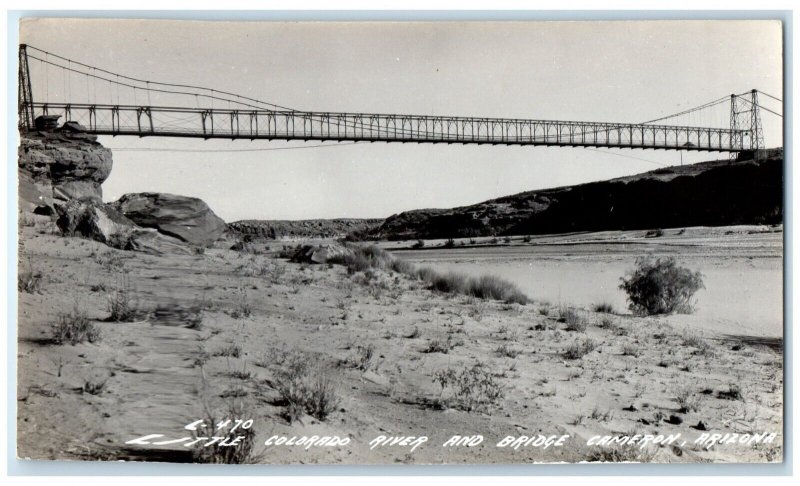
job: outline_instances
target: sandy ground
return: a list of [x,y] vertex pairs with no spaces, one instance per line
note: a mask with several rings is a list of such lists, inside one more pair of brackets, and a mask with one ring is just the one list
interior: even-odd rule
[[[767,444],[719,444],[707,449],[693,442],[704,433],[752,434],[782,431],[783,395],[782,340],[732,336],[701,326],[688,331],[664,318],[639,318],[574,309],[586,330],[569,330],[559,318],[571,303],[565,294],[563,307],[541,300],[524,306],[431,292],[419,281],[384,271],[350,274],[341,266],[293,264],[269,254],[245,254],[217,249],[193,256],[151,256],[110,249],[96,242],[43,234],[34,227],[23,227],[20,240],[21,265],[43,275],[38,290],[19,293],[18,358],[18,456],[42,459],[192,460],[192,448],[181,445],[128,445],[124,442],[152,433],[175,439],[189,434],[183,426],[206,416],[253,419],[255,461],[269,463],[509,463],[598,459],[667,462],[764,462],[782,459],[782,436]],[[304,414],[292,420],[278,390],[286,368],[285,350],[297,352],[317,377],[327,377],[334,384],[338,403],[323,421]],[[502,387],[498,399],[469,412],[452,384],[443,387],[435,380],[437,371],[470,369],[479,361],[492,383]],[[61,314],[73,315],[84,311],[101,333],[99,341],[73,345],[52,343],[51,327]],[[587,446],[594,435],[631,436],[637,434],[682,434],[675,445],[637,448]],[[272,436],[337,436],[351,439],[346,447],[296,447],[263,444]],[[506,436],[534,436],[570,435],[565,447],[495,447]],[[109,297],[124,289],[139,314],[127,322],[109,322]],[[368,443],[379,436],[428,436],[428,441],[414,450],[400,445],[370,448]],[[165,317],[155,309],[202,308],[201,323],[193,325]],[[481,434],[485,440],[475,447],[442,447],[449,437]],[[576,360],[564,356],[569,345],[591,339],[597,347]],[[678,396],[687,395],[690,410],[679,410]]]

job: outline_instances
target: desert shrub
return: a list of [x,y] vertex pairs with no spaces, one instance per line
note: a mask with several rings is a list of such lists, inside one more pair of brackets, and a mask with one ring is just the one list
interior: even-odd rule
[[686,413],[700,410],[701,399],[689,386],[680,386],[676,391],[675,400],[679,406],[679,411],[682,413]]
[[17,277],[18,282],[17,287],[19,292],[34,293],[39,290],[42,278],[42,274],[31,269],[28,270],[20,270]]
[[416,249],[420,249],[425,247],[425,243],[424,240],[420,239],[419,238],[412,246],[412,248]]
[[117,288],[108,295],[108,309],[110,313],[110,320],[118,322],[130,322],[143,316],[144,312],[139,309],[138,302],[134,294],[128,273],[124,273],[119,277]]
[[275,387],[285,404],[287,418],[293,421],[305,413],[322,421],[335,410],[340,400],[333,382],[327,374],[309,364],[312,358],[303,353],[294,351],[275,354],[276,362],[272,365],[275,375]]
[[591,448],[586,460],[588,462],[620,462],[647,463],[651,462],[653,458],[653,454],[646,450],[641,448],[637,445],[629,445],[596,447]]
[[587,325],[586,321],[579,316],[574,310],[570,309],[566,309],[560,312],[561,317],[559,318],[564,320],[565,326],[565,330],[569,331],[584,332],[586,331]]
[[601,302],[593,305],[591,309],[595,312],[602,313],[613,314],[615,310],[612,304],[608,302]]
[[297,252],[303,247],[299,244],[295,246],[287,245],[283,245],[281,249],[277,251],[276,256],[278,258],[290,259],[290,258],[294,257]]
[[433,381],[439,383],[442,388],[442,395],[447,388],[452,387],[453,395],[448,402],[456,408],[467,411],[479,411],[486,410],[494,406],[504,395],[503,386],[497,381],[492,373],[481,363],[477,363],[471,367],[463,368],[459,371],[449,368],[434,373]]
[[417,268],[413,264],[395,257],[388,252],[375,246],[349,245],[353,253],[329,260],[333,263],[345,265],[348,269],[348,273],[365,272],[372,269],[398,272],[421,280],[429,284],[432,290],[448,293],[456,293],[484,299],[500,300],[509,303],[527,304],[530,300],[513,283],[491,275],[476,277],[470,277],[462,274],[452,273],[442,274],[428,267]]
[[214,352],[213,356],[231,357],[235,358],[239,358],[241,354],[241,347],[234,343],[235,344],[230,344],[223,347]]
[[515,358],[521,354],[521,350],[508,346],[507,344],[503,344],[497,348],[495,352],[502,357]]
[[677,312],[688,313],[692,311],[692,297],[699,290],[703,288],[702,274],[677,265],[673,257],[653,259],[648,257],[641,257],[636,259],[636,268],[621,279],[620,288],[626,292],[629,302],[629,308],[634,314],[641,315],[669,314]]
[[604,316],[596,326],[602,329],[613,329],[616,325],[614,321],[610,318]]
[[635,344],[631,343],[625,343],[622,347],[622,356],[628,356],[637,357],[641,354],[639,348]]
[[510,282],[495,276],[487,275],[476,277],[471,277],[456,273],[448,273],[442,274],[424,267],[417,272],[418,277],[428,282],[432,289],[444,293],[458,293],[484,299],[500,300],[507,303],[527,304],[529,300],[527,296],[522,293],[517,286]]
[[252,307],[248,299],[247,292],[243,286],[241,286],[236,289],[235,303],[233,308],[229,310],[228,314],[235,319],[247,318],[251,316],[252,312]]
[[461,346],[465,343],[459,339],[454,339],[450,334],[445,340],[437,339],[432,339],[425,348],[423,348],[421,352],[426,353],[440,353],[447,354],[456,347]]
[[[247,405],[243,400],[238,400],[236,394],[229,394],[226,410],[216,414],[211,414],[206,408],[205,428],[199,431],[201,436],[213,435],[217,437],[225,437],[224,442],[231,442],[239,437],[244,437],[234,446],[227,446],[223,447],[215,444],[207,447],[199,446],[192,449],[192,460],[196,463],[229,464],[248,464],[257,462],[258,458],[254,455],[253,450],[255,443],[255,430],[250,420],[256,416],[255,411],[252,406]],[[203,433],[209,430],[214,430],[213,434]],[[198,438],[198,431],[193,435]],[[199,442],[200,446],[206,442]]]
[[19,292],[33,293],[38,292],[42,281],[42,273],[36,269],[30,257],[26,257],[25,266],[24,270],[21,260],[19,264],[17,279],[17,288]]
[[76,307],[72,313],[65,313],[59,314],[57,320],[51,327],[51,339],[56,344],[63,344],[68,343],[73,345],[87,341],[91,343],[99,341],[100,337],[100,332],[93,323],[88,318],[86,312]]
[[455,247],[455,242],[453,238],[450,238],[446,240],[443,245],[446,248],[451,248]]
[[580,339],[580,338],[572,342],[566,349],[563,354],[564,358],[573,360],[582,358],[596,348],[597,345],[595,341],[589,338]]
[[738,384],[732,383],[728,385],[728,390],[722,390],[717,393],[718,398],[732,400],[744,400],[743,393],[742,395],[741,389]]
[[529,300],[514,284],[501,278],[489,275],[485,275],[479,277],[470,279],[467,294],[480,298],[489,299],[500,300],[507,303],[513,303],[526,304]]
[[356,351],[356,356],[353,363],[356,368],[362,371],[368,370],[372,364],[374,356],[375,349],[373,345],[370,344],[365,346],[357,346]]
[[85,380],[82,390],[83,393],[87,393],[93,395],[100,395],[102,392],[106,384],[106,380],[93,380]]

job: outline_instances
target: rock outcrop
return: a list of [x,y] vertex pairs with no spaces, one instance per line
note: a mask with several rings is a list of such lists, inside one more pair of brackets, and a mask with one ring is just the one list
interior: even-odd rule
[[96,137],[78,132],[62,131],[60,132],[35,132],[22,137],[18,152],[18,167],[25,178],[21,178],[21,187],[20,196],[26,204],[32,204],[42,212],[44,207],[48,207],[52,210],[54,201],[81,200],[91,200],[102,203],[102,191],[101,184],[109,177],[112,167],[112,152],[97,142]]
[[113,205],[103,204],[101,184],[108,178],[113,165],[111,151],[98,143],[96,137],[83,133],[81,126],[71,121],[56,129],[40,120],[43,130],[23,133],[18,151],[19,205],[20,212],[49,216],[62,234],[90,238],[116,248],[153,253],[193,253],[191,245],[206,246],[221,235],[226,226],[200,199],[153,193],[127,195]]
[[208,247],[222,236],[226,228],[225,222],[214,213],[205,202],[197,198],[161,193],[152,193],[128,193],[111,205],[127,218],[142,227],[155,229],[160,232],[196,246]]
[[141,228],[110,205],[90,201],[72,200],[65,203],[56,205],[57,217],[56,223],[62,234],[69,236],[80,236],[92,239],[120,249],[138,251],[151,254],[178,253],[191,254],[192,250],[180,241],[160,234],[154,229]]

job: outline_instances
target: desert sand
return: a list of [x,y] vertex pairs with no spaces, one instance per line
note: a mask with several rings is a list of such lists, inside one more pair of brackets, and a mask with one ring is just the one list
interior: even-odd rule
[[[712,315],[633,317],[614,300],[612,312],[596,312],[565,288],[558,301],[525,289],[532,302],[524,306],[431,291],[422,281],[391,271],[348,272],[342,265],[292,263],[278,256],[280,241],[255,245],[257,253],[214,248],[192,255],[149,255],[113,249],[92,240],[52,235],[44,224],[28,220],[20,233],[20,268],[40,276],[33,287],[19,293],[18,358],[18,456],[38,459],[196,461],[196,446],[125,444],[148,434],[163,434],[163,439],[192,435],[183,426],[207,417],[253,420],[253,448],[247,460],[264,463],[301,463],[394,464],[571,462],[616,460],[654,462],[765,462],[782,460],[783,369],[782,332],[751,332],[755,327],[706,324]],[[697,251],[718,253],[720,262],[749,242],[739,259],[781,273],[782,233],[765,233],[747,241],[715,230],[683,235],[698,241]],[[322,418],[291,410],[281,391],[294,366],[326,381],[335,403]],[[618,239],[653,245],[637,235],[597,234],[580,237],[597,240],[590,248],[574,244],[558,257],[562,263],[600,262],[620,258]],[[52,324],[83,313],[99,332],[96,340],[74,344],[53,342]],[[629,436],[681,434],[675,445],[587,446],[592,436]],[[693,442],[703,434],[758,434],[778,432],[777,440],[756,444],[719,444],[707,448]],[[491,398],[460,395],[452,379],[441,385],[447,371],[476,370]],[[333,436],[350,439],[345,447],[265,446],[272,436]],[[496,447],[505,437],[570,435],[564,447]],[[525,259],[548,258],[542,254],[570,241],[571,236],[553,237],[532,253],[516,240],[505,249],[484,252],[520,251]],[[400,445],[370,448],[370,442],[379,437],[428,437],[415,448]],[[430,249],[418,252],[396,251],[399,256],[431,263],[452,250]],[[442,447],[451,436],[483,435],[483,442],[473,447]],[[109,301],[124,299],[130,312],[119,323],[111,318]],[[481,249],[471,248],[458,258],[481,266]],[[593,343],[581,357],[569,352],[571,344]],[[726,303],[701,300],[705,311]],[[408,247],[401,242],[384,244],[391,249]],[[524,244],[543,244],[542,236]],[[678,249],[686,257],[688,242]]]

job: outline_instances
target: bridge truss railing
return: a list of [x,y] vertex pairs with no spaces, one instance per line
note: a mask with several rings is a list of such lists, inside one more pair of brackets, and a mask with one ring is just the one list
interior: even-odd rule
[[749,131],[724,128],[594,122],[387,114],[215,109],[118,105],[45,103],[33,103],[33,115],[61,115],[63,121],[77,121],[90,133],[101,135],[118,135],[236,139],[301,140],[485,144],[604,147],[740,152],[749,147]]

